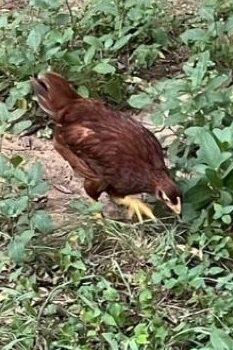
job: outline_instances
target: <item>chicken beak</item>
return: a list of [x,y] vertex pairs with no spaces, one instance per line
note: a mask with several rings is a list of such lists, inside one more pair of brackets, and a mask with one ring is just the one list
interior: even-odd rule
[[170,204],[168,205],[171,210],[177,215],[180,215],[181,213],[181,208],[182,210],[181,205],[181,201],[180,197],[177,197],[177,204],[175,205]]

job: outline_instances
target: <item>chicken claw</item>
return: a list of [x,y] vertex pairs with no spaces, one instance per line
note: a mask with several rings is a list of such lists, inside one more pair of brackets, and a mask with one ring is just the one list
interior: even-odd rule
[[156,221],[156,218],[153,213],[151,209],[144,203],[140,200],[140,199],[129,196],[127,196],[123,198],[114,198],[114,200],[117,204],[122,205],[128,207],[128,213],[129,219],[132,219],[133,216],[136,215],[140,223],[143,223],[142,215],[143,217],[143,215],[154,221]]

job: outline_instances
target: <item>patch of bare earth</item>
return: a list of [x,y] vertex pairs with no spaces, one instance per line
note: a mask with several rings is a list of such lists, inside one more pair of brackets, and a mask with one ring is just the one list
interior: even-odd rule
[[[80,199],[88,201],[89,199],[83,188],[83,179],[73,175],[73,171],[69,165],[54,149],[52,140],[50,140],[39,138],[33,135],[33,136],[20,138],[15,136],[11,136],[4,139],[2,149],[4,154],[11,155],[17,154],[23,156],[28,166],[30,166],[33,162],[38,161],[43,165],[45,179],[50,186],[47,198],[47,208],[53,216],[54,220],[57,224],[62,224],[67,218],[69,216],[73,218],[74,215],[70,209],[69,205],[73,200]],[[100,198],[104,205],[104,212],[107,217],[117,218],[120,213],[114,204],[110,202],[107,196],[104,195]]]

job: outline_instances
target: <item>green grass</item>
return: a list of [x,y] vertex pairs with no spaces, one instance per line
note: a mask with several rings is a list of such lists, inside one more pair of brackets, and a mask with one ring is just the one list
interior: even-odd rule
[[[49,349],[202,349],[204,344],[210,349],[231,349],[232,341],[228,334],[232,328],[232,298],[233,282],[231,273],[233,260],[228,254],[232,245],[231,238],[209,232],[198,234],[188,234],[186,229],[172,224],[167,226],[166,221],[157,224],[131,225],[123,224],[107,220],[103,223],[97,223],[86,217],[80,216],[73,225],[66,225],[53,233],[34,238],[27,247],[23,266],[16,265],[11,262],[6,251],[1,252],[1,323],[1,349],[33,349],[42,344]],[[7,236],[3,242],[7,244]]]

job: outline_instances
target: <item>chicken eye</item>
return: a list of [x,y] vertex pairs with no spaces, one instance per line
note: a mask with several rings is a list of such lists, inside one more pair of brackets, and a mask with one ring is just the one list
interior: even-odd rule
[[159,198],[165,202],[166,203],[170,203],[171,201],[169,197],[167,196],[165,192],[159,190],[158,193]]
[[46,90],[47,92],[48,90],[47,86],[44,82],[44,81],[38,79],[38,81],[42,88]]
[[162,191],[158,190],[158,197],[161,199],[163,199],[163,196]]

